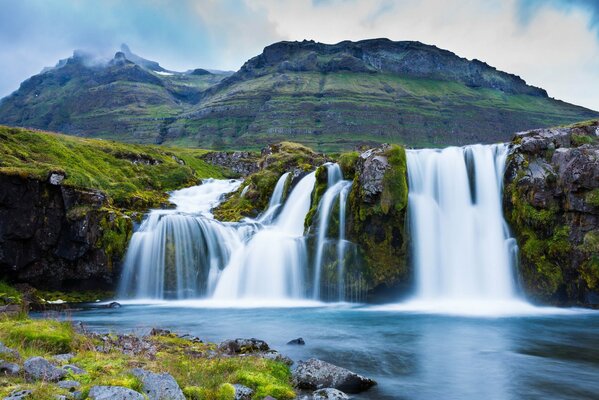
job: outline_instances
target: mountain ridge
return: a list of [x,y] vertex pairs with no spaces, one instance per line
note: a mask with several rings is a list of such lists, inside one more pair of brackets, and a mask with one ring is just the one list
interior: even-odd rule
[[216,73],[200,68],[184,72],[168,71],[155,62],[136,55],[124,44],[110,61],[100,62],[90,54],[75,51],[73,56],[23,82],[17,91],[0,101],[0,123],[59,131],[71,134],[143,143],[160,143],[194,147],[257,149],[270,142],[293,140],[324,150],[333,151],[386,142],[394,142],[416,147],[434,147],[478,142],[487,143],[510,140],[512,132],[542,127],[560,125],[599,117],[598,112],[550,98],[545,90],[528,85],[518,76],[500,71],[479,60],[468,60],[446,50],[414,41],[395,42],[388,39],[370,39],[356,42],[346,41],[335,44],[324,44],[311,41],[274,43],[249,60],[235,74]]

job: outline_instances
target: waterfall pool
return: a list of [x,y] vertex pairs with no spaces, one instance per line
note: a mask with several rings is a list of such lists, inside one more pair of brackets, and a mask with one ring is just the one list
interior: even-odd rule
[[[225,339],[240,337],[254,337],[262,339],[295,361],[316,357],[350,369],[377,380],[379,385],[353,399],[569,399],[599,399],[599,311],[525,307],[511,315],[467,316],[428,313],[425,308],[409,304],[381,307],[342,305],[324,305],[315,302],[280,304],[278,308],[228,308],[226,303],[183,301],[148,304],[125,304],[119,309],[92,308],[69,313],[69,317],[99,331],[147,333],[151,327],[160,327],[197,336],[206,341],[218,342]],[[285,345],[288,341],[298,337],[305,338],[306,346]]]

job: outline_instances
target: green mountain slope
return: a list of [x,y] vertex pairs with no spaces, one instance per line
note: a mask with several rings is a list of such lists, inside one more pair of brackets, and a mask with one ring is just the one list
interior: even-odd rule
[[543,89],[529,86],[519,77],[499,71],[480,61],[463,59],[448,51],[416,42],[394,42],[382,39],[327,45],[310,41],[274,43],[231,76],[209,74],[202,69],[192,73],[169,75],[168,71],[158,70],[158,64],[133,55],[127,47],[106,65],[89,67],[72,57],[64,65],[31,78],[0,104],[0,123],[53,129],[75,134],[104,137],[133,142],[160,143],[197,147],[257,149],[269,142],[291,140],[329,151],[352,148],[358,145],[393,142],[414,146],[442,146],[481,142],[485,143],[509,140],[514,131],[564,124],[599,117],[597,112],[549,98]]

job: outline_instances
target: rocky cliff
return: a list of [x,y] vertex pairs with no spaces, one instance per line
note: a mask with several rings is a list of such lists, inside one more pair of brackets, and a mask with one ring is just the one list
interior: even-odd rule
[[8,279],[14,282],[26,282],[39,287],[63,289],[93,289],[110,287],[114,285],[119,263],[133,228],[132,219],[110,208],[106,196],[100,191],[78,189],[60,185],[60,178],[50,175],[47,181],[18,176],[0,175],[0,279]]
[[562,305],[577,304],[599,304],[599,122],[595,121],[563,128],[536,130],[515,134],[506,166],[504,197],[506,216],[517,238],[520,249],[520,259],[519,274],[524,291],[534,300]]

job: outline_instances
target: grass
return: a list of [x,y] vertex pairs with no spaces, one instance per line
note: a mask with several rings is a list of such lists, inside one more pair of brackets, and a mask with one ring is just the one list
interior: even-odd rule
[[[295,397],[291,382],[291,374],[288,366],[280,362],[249,355],[228,357],[224,356],[211,356],[216,348],[215,344],[194,342],[172,335],[152,336],[147,339],[158,349],[155,356],[143,353],[135,355],[125,354],[118,349],[105,353],[96,351],[95,346],[102,344],[100,339],[79,334],[74,331],[70,323],[46,319],[33,319],[24,318],[0,320],[0,339],[8,346],[18,350],[24,358],[35,356],[49,357],[54,354],[72,352],[76,356],[68,363],[77,365],[87,372],[83,375],[72,375],[67,378],[77,380],[82,384],[81,389],[85,396],[93,385],[109,385],[124,386],[140,392],[142,383],[129,372],[134,368],[143,368],[149,371],[170,373],[182,388],[187,399],[218,400],[234,400],[234,392],[232,384],[238,383],[243,384],[255,390],[254,399],[261,399],[267,396],[272,396],[280,400],[291,399]],[[34,399],[45,400],[54,399],[54,395],[63,393],[55,384],[42,382],[27,382],[21,377],[14,378],[0,377],[0,398],[17,389],[25,389],[34,390]],[[11,361],[21,362],[13,358]]]
[[10,286],[6,283],[0,280],[0,305],[17,304],[17,305],[22,303],[22,294],[17,290]]
[[224,171],[205,162],[200,157],[207,152],[203,150],[168,148],[156,146],[127,144],[95,139],[84,139],[60,134],[0,126],[0,173],[46,180],[51,172],[57,172],[67,175],[62,184],[83,188],[99,189],[109,195],[116,205],[134,208],[156,206],[167,200],[166,192],[186,186],[197,184],[201,179],[210,177],[219,178],[224,176]]

